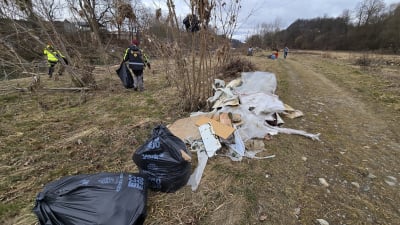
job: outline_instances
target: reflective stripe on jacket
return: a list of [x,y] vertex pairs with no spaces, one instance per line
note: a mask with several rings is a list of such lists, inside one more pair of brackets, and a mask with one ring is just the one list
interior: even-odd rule
[[132,65],[144,66],[144,63],[136,62],[130,62],[127,64]]

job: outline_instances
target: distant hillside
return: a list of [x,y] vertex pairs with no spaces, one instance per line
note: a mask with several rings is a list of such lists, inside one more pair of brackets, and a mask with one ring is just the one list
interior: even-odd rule
[[385,11],[384,8],[380,11],[374,12],[363,12],[365,16],[359,16],[355,21],[349,20],[352,16],[349,14],[334,18],[330,18],[298,19],[283,31],[270,31],[267,26],[264,30],[260,28],[260,33],[250,37],[245,41],[254,46],[265,48],[276,48],[281,49],[286,45],[291,48],[302,49],[335,50],[380,50],[389,51],[393,53],[398,53],[400,49],[400,4],[392,6],[389,10]]

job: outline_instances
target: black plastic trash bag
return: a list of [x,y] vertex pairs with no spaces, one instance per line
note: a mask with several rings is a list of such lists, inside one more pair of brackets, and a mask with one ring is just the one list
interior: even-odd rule
[[123,61],[120,66],[116,71],[116,72],[121,80],[125,88],[129,89],[134,87],[134,81],[131,73],[127,66]]
[[180,139],[174,135],[163,125],[159,125],[153,129],[151,138],[146,141],[147,142],[138,148],[133,155],[133,160],[143,174],[147,175],[149,183],[149,187],[153,190],[165,192],[174,192],[186,184],[191,174],[190,153],[187,149],[185,143]]
[[147,181],[141,174],[119,173],[101,173],[90,175],[81,175],[65,177],[46,185],[42,192],[38,194],[33,212],[37,215],[40,225],[93,225],[97,224],[108,225],[142,225],[146,219],[147,191]]

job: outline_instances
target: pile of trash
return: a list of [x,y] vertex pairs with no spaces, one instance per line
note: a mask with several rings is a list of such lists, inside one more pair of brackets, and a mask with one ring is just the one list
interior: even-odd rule
[[271,158],[275,156],[257,157],[257,153],[261,152],[264,149],[255,149],[261,147],[247,144],[255,139],[263,139],[271,135],[275,135],[279,133],[294,134],[302,135],[315,140],[319,140],[319,134],[313,134],[300,130],[280,127],[285,123],[280,115],[290,118],[294,118],[303,116],[302,112],[294,109],[280,101],[278,97],[275,93],[277,86],[276,76],[272,73],[256,71],[257,72],[243,72],[241,78],[233,80],[226,85],[223,80],[216,79],[213,86],[215,94],[207,100],[212,106],[212,112],[198,112],[192,113],[190,117],[181,119],[168,126],[171,132],[186,142],[197,153],[198,161],[198,165],[194,172],[189,179],[188,185],[191,185],[194,192],[197,189],[201,179],[202,174],[207,163],[208,158],[215,156],[217,152],[225,146],[229,150],[222,153],[235,161],[240,161],[244,157],[259,159],[266,158]]
[[[212,106],[212,112],[193,112],[190,117],[178,120],[169,126],[159,125],[154,128],[149,139],[134,152],[132,159],[139,169],[139,173],[103,173],[63,177],[44,186],[43,192],[38,193],[33,211],[37,215],[40,225],[55,224],[116,224],[139,225],[143,224],[147,215],[147,189],[164,192],[174,192],[186,185],[190,185],[193,191],[197,190],[208,159],[218,154],[227,156],[236,161],[240,161],[244,157],[259,159],[273,158],[274,155],[260,157],[256,155],[264,149],[263,138],[280,133],[295,134],[306,136],[314,140],[319,140],[319,134],[311,134],[304,131],[280,127],[284,122],[280,115],[290,118],[295,118],[303,115],[301,111],[296,110],[280,101],[275,93],[277,82],[274,74],[265,72],[243,72],[242,77],[229,82],[226,86],[223,80],[215,80],[214,86],[215,94],[207,100]],[[198,165],[191,175],[191,152],[187,149],[188,144],[197,155]]]

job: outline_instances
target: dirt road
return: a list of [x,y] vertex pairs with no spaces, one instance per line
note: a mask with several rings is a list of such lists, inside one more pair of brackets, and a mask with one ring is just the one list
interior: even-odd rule
[[[279,60],[271,62],[257,62],[265,65],[265,70],[272,70],[278,76],[280,83],[278,93],[283,101],[306,113],[299,126],[299,121],[288,121],[287,126],[294,127],[321,134],[321,142],[314,142],[291,136],[277,137],[270,143],[278,157],[266,167],[267,172],[273,175],[266,181],[272,194],[256,197],[263,200],[261,207],[267,217],[264,224],[313,224],[318,219],[323,219],[332,224],[400,224],[400,163],[400,133],[398,112],[391,110],[382,103],[372,99],[364,92],[356,91],[362,89],[356,85],[364,80],[361,76],[367,76],[345,62],[332,59],[323,59],[318,55],[293,55],[286,60]],[[324,178],[328,184],[322,185],[318,178]]]

